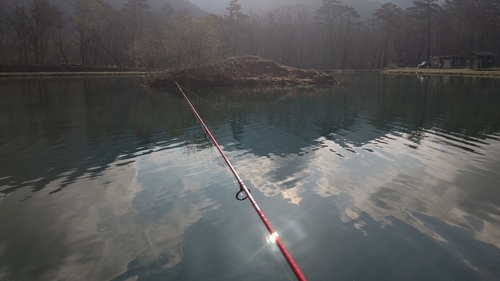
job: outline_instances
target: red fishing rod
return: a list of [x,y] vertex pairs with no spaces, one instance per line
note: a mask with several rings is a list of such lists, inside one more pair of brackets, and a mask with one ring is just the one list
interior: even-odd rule
[[228,159],[212,134],[198,113],[177,82],[176,83],[177,86],[189,105],[195,116],[203,128],[205,132],[207,137],[212,141],[214,145],[217,149],[237,181],[240,189],[236,195],[236,198],[241,201],[248,198],[257,213],[269,232],[271,241],[275,242],[299,281],[307,280],[284,245],[281,240],[277,233],[272,226],[254,199],[249,190],[245,185],[240,177]]

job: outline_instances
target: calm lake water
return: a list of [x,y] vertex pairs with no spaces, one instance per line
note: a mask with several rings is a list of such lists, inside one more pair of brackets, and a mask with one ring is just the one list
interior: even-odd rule
[[[310,280],[499,280],[500,267],[500,81],[481,78],[353,75],[345,86],[301,88],[227,88],[193,89],[188,95],[306,276]],[[293,274],[273,243],[268,243],[265,229],[248,201],[239,202],[234,198],[238,189],[217,151],[206,138],[182,96],[176,90],[151,90],[140,86],[146,77],[3,78],[0,83],[0,280],[294,280]]]

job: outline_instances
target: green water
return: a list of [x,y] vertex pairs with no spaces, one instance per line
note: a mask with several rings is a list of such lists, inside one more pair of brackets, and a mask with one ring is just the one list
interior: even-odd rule
[[[190,88],[188,95],[302,270],[310,280],[498,280],[500,271],[500,80],[462,77],[439,77],[351,75],[347,85],[303,88]],[[0,78],[0,280],[293,280],[293,274],[273,243],[268,243],[265,229],[249,203],[234,200],[238,189],[218,153],[207,139],[181,95],[176,90],[152,90],[139,86],[147,77]]]

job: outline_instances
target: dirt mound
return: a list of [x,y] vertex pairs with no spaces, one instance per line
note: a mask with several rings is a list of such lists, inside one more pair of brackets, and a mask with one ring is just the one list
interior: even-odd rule
[[190,68],[174,69],[163,72],[157,77],[148,82],[148,85],[152,87],[166,87],[175,86],[175,82],[184,85],[211,86],[249,85],[290,84],[294,85],[303,84],[333,84],[336,82],[333,76],[317,70],[305,70],[282,65],[276,62],[270,60],[266,60],[256,56],[241,56],[237,57],[230,57],[218,63],[198,68]]

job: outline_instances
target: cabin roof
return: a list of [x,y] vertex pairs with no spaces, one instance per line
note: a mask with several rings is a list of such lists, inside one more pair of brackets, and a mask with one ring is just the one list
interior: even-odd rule
[[483,51],[472,51],[472,52],[467,55],[469,55],[474,54],[480,56],[495,56],[495,54],[491,52]]

